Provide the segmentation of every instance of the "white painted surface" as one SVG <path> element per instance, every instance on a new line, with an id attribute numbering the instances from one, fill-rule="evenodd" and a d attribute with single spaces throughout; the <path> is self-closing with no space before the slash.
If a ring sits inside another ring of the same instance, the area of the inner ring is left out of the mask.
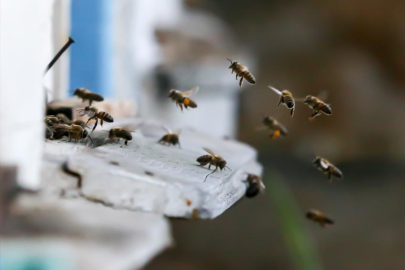
<path id="1" fill-rule="evenodd" d="M 18 166 L 18 180 L 21 185 L 28 188 L 37 188 L 40 182 L 39 177 L 41 157 L 43 145 L 43 134 L 44 130 L 43 119 L 45 108 L 45 98 L 43 86 L 43 76 L 45 68 L 52 57 L 52 38 L 51 31 L 53 0 L 0 0 L 0 125 L 0 164 Z"/>
<path id="2" fill-rule="evenodd" d="M 125 146 L 122 141 L 118 144 L 107 144 L 94 149 L 88 148 L 81 144 L 70 143 L 62 141 L 48 141 L 45 145 L 45 162 L 43 171 L 44 189 L 58 193 L 61 188 L 74 188 L 77 182 L 74 178 L 63 173 L 60 169 L 60 165 L 63 160 L 68 160 L 71 169 L 80 173 L 83 177 L 83 186 L 82 191 L 84 195 L 111 204 L 115 207 L 146 212 L 160 213 L 172 217 L 212 219 L 220 215 L 245 195 L 246 187 L 246 173 L 261 174 L 262 168 L 257 162 L 257 152 L 251 146 L 230 140 L 216 139 L 208 135 L 188 129 L 184 129 L 179 136 L 181 147 L 160 145 L 156 142 L 166 133 L 160 125 L 144 122 L 141 129 L 133 133 L 133 140 L 129 142 L 129 146 Z M 207 154 L 201 147 L 207 147 L 223 157 L 232 171 L 227 169 L 211 174 L 204 183 L 207 174 L 211 173 L 214 168 L 199 167 L 196 158 Z M 96 141 L 100 141 L 102 137 L 107 138 L 107 132 L 98 131 L 91 134 Z M 153 177 L 144 172 L 152 172 Z M 131 125 L 132 121 L 128 121 L 126 125 Z M 112 161 L 119 164 L 111 164 Z M 105 125 L 107 131 L 109 126 Z"/>

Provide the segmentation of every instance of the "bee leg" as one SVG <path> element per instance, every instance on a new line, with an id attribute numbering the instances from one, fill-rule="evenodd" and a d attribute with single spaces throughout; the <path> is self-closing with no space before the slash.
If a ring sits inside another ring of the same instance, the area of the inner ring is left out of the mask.
<path id="1" fill-rule="evenodd" d="M 90 98 L 89 102 L 89 106 L 93 105 L 92 104 L 92 100 Z"/>
<path id="2" fill-rule="evenodd" d="M 182 148 L 179 142 L 177 143 L 180 149 L 182 149 Z"/>
<path id="3" fill-rule="evenodd" d="M 277 105 L 277 108 L 283 101 L 283 96 L 281 96 Z"/>
<path id="4" fill-rule="evenodd" d="M 242 75 L 239 83 L 240 89 L 242 87 L 243 83 L 243 81 L 244 77 Z"/>
<path id="5" fill-rule="evenodd" d="M 91 116 L 87 121 L 85 125 L 87 126 L 88 122 L 93 119 L 91 118 Z"/>
<path id="6" fill-rule="evenodd" d="M 329 183 L 332 183 L 332 173 L 330 169 L 328 172 L 328 177 Z"/>
<path id="7" fill-rule="evenodd" d="M 96 118 L 96 121 L 91 133 L 94 131 L 97 126 L 98 122 L 98 118 Z"/>
<path id="8" fill-rule="evenodd" d="M 208 176 L 216 172 L 218 167 L 215 167 L 217 168 L 206 176 L 204 182 L 207 180 Z"/>
<path id="9" fill-rule="evenodd" d="M 101 127 L 103 127 L 103 120 L 101 118 L 100 123 Z"/>
<path id="10" fill-rule="evenodd" d="M 128 141 L 126 139 L 125 144 L 127 147 L 128 145 Z"/>
<path id="11" fill-rule="evenodd" d="M 236 80 L 238 80 L 238 73 L 236 73 Z"/>
<path id="12" fill-rule="evenodd" d="M 310 117 L 309 120 L 312 121 L 316 118 L 315 117 L 319 116 L 321 113 L 317 110 L 315 110 Z"/>
<path id="13" fill-rule="evenodd" d="M 291 116 L 292 117 L 293 117 L 295 109 L 295 107 L 293 107 L 290 112 Z"/>
<path id="14" fill-rule="evenodd" d="M 183 105 L 181 104 L 179 104 L 180 107 L 182 112 L 183 112 Z"/>

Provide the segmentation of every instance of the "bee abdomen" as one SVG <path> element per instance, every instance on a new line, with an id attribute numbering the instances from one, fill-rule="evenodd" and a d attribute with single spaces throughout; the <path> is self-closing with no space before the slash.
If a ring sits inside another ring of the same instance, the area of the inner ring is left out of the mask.
<path id="1" fill-rule="evenodd" d="M 100 95 L 93 93 L 87 97 L 89 98 L 87 99 L 91 99 L 95 101 L 104 101 L 104 98 Z"/>
<path id="2" fill-rule="evenodd" d="M 212 156 L 210 155 L 205 155 L 201 156 L 197 158 L 197 162 L 201 163 L 205 163 L 206 164 L 212 160 Z"/>
<path id="3" fill-rule="evenodd" d="M 197 106 L 197 104 L 195 102 L 188 98 L 184 98 L 183 103 L 186 107 L 196 108 Z"/>
<path id="4" fill-rule="evenodd" d="M 341 170 L 336 167 L 332 167 L 331 170 L 332 175 L 333 175 L 339 178 L 343 178 L 343 174 Z"/>
<path id="5" fill-rule="evenodd" d="M 327 115 L 331 115 L 332 114 L 332 110 L 330 106 L 328 104 L 324 104 L 320 109 L 321 111 Z"/>
<path id="6" fill-rule="evenodd" d="M 295 106 L 295 102 L 293 98 L 290 96 L 284 96 L 284 102 L 289 109 L 290 107 L 290 109 L 294 107 Z"/>
<path id="7" fill-rule="evenodd" d="M 256 82 L 255 78 L 249 71 L 245 71 L 244 73 L 244 77 L 246 81 L 247 81 L 251 84 L 255 84 Z"/>
<path id="8" fill-rule="evenodd" d="M 245 196 L 249 198 L 250 198 L 254 197 L 258 195 L 260 191 L 260 188 L 258 184 L 251 184 L 253 185 L 249 185 L 249 186 L 246 190 Z"/>
<path id="9" fill-rule="evenodd" d="M 112 122 L 114 121 L 112 116 L 109 114 L 105 112 L 100 112 L 98 116 L 98 118 L 99 118 L 104 121 L 107 122 Z"/>

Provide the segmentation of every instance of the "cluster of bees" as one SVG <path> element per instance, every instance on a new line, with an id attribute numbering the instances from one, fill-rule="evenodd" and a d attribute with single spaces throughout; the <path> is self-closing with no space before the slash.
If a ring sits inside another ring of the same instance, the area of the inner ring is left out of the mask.
<path id="1" fill-rule="evenodd" d="M 104 122 L 111 123 L 115 120 L 109 113 L 100 110 L 91 104 L 94 102 L 100 102 L 104 100 L 102 96 L 92 92 L 85 88 L 76 88 L 74 94 L 84 102 L 88 101 L 90 105 L 78 110 L 81 116 L 88 116 L 87 123 L 80 119 L 71 120 L 63 114 L 59 114 L 55 116 L 49 115 L 45 117 L 46 137 L 49 139 L 60 139 L 64 137 L 68 137 L 70 142 L 73 138 L 77 142 L 83 139 L 89 139 L 93 142 L 92 138 L 90 135 L 96 128 L 99 121 L 102 128 Z M 324 102 L 324 98 L 309 95 L 302 99 L 295 99 L 290 91 L 286 90 L 281 91 L 271 86 L 267 86 L 280 96 L 277 107 L 282 104 L 290 110 L 290 115 L 294 116 L 296 101 L 305 103 L 312 111 L 309 120 L 313 120 L 322 114 L 331 116 L 332 112 L 330 105 Z M 199 92 L 199 87 L 194 87 L 186 91 L 171 89 L 168 96 L 182 111 L 189 108 L 197 108 L 197 103 L 190 98 Z M 215 166 L 215 169 L 205 177 L 204 181 L 206 181 L 208 176 L 220 170 L 221 171 L 227 168 L 231 170 L 227 165 L 226 160 L 207 147 L 202 149 L 208 153 L 197 158 L 197 161 L 201 167 L 208 165 L 208 169 Z M 239 80 L 239 87 L 242 87 L 244 79 L 251 84 L 255 84 L 256 80 L 248 68 L 240 63 L 227 58 L 231 63 L 230 67 L 232 75 L 235 71 L 236 76 L 236 80 Z M 288 130 L 273 117 L 267 116 L 263 120 L 263 127 L 259 128 L 269 130 L 269 138 L 275 139 L 281 136 L 287 136 Z M 337 167 L 324 158 L 317 156 L 313 163 L 316 168 L 328 176 L 329 181 L 332 181 L 332 177 L 342 178 L 343 174 Z M 264 190 L 264 185 L 261 177 L 253 174 L 247 174 L 246 182 L 248 186 L 245 193 L 246 197 L 251 198 L 256 196 Z M 132 131 L 119 127 L 108 130 L 108 139 L 112 142 L 119 142 L 122 138 L 126 146 L 132 139 Z M 179 138 L 180 131 L 174 132 L 165 127 L 167 133 L 157 142 L 164 145 L 179 146 L 181 149 Z M 323 227 L 327 224 L 333 224 L 334 222 L 324 214 L 317 210 L 311 210 L 306 215 L 306 217 L 318 223 Z M 60 56 L 74 41 L 70 38 L 68 42 L 55 57 L 48 66 L 46 70 L 47 72 Z M 95 119 L 95 123 L 90 134 L 85 128 L 89 128 L 88 122 Z"/>

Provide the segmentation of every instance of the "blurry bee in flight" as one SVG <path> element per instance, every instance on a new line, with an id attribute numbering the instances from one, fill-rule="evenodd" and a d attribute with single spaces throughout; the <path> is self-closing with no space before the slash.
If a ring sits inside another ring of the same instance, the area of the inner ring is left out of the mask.
<path id="1" fill-rule="evenodd" d="M 280 123 L 274 118 L 269 116 L 268 116 L 263 119 L 263 125 L 264 123 L 265 127 L 260 127 L 261 131 L 263 129 L 270 129 L 269 137 L 272 139 L 274 139 L 280 136 L 280 135 L 285 136 L 287 136 L 288 132 L 288 130 Z"/>
<path id="2" fill-rule="evenodd" d="M 285 90 L 281 91 L 273 87 L 269 86 L 267 86 L 277 94 L 280 95 L 280 99 L 277 105 L 278 106 L 282 103 L 289 109 L 291 110 L 290 113 L 292 117 L 294 115 L 295 107 L 295 101 L 291 92 L 287 90 Z"/>
<path id="3" fill-rule="evenodd" d="M 128 141 L 132 140 L 132 136 L 131 132 L 135 132 L 134 131 L 130 131 L 126 129 L 119 127 L 114 128 L 110 129 L 109 134 L 109 139 L 112 141 L 118 139 L 118 143 L 121 139 L 125 140 L 125 145 L 128 146 Z"/>
<path id="4" fill-rule="evenodd" d="M 56 133 L 57 132 L 63 133 L 68 132 L 69 140 L 70 143 L 71 139 L 74 139 L 75 141 L 76 142 L 82 139 L 88 138 L 93 142 L 92 138 L 90 137 L 88 133 L 85 129 L 78 125 L 73 124 L 71 125 L 63 124 L 59 124 L 54 127 Z"/>
<path id="5" fill-rule="evenodd" d="M 163 144 L 173 145 L 174 146 L 179 145 L 179 148 L 181 148 L 181 146 L 179 140 L 179 135 L 181 131 L 173 132 L 169 129 L 167 127 L 163 127 L 167 132 L 158 142 L 158 143 Z"/>
<path id="6" fill-rule="evenodd" d="M 71 121 L 66 115 L 62 113 L 58 113 L 56 116 L 60 121 L 60 123 L 65 124 L 71 124 Z"/>
<path id="7" fill-rule="evenodd" d="M 90 107 L 91 106 L 87 106 L 83 109 L 80 109 L 77 111 L 82 112 L 81 116 L 88 115 L 89 117 L 88 121 L 86 122 L 86 126 L 88 122 L 93 119 L 96 120 L 95 124 L 92 130 L 92 132 L 94 131 L 97 126 L 99 118 L 100 120 L 100 125 L 103 126 L 103 122 L 105 121 L 109 123 L 113 122 L 114 121 L 112 116 L 106 112 L 100 111 L 95 107 L 94 106 Z"/>
<path id="8" fill-rule="evenodd" d="M 194 108 L 198 107 L 197 106 L 197 105 L 194 101 L 189 98 L 194 95 L 199 91 L 199 87 L 195 87 L 183 92 L 178 90 L 172 89 L 169 91 L 169 95 L 168 97 L 172 99 L 176 104 L 177 107 L 178 105 L 181 109 L 182 112 L 183 110 L 183 104 L 186 109 L 189 107 Z"/>
<path id="9" fill-rule="evenodd" d="M 89 102 L 89 106 L 91 106 L 93 101 L 95 101 L 99 102 L 104 100 L 104 99 L 101 95 L 94 93 L 89 90 L 85 88 L 77 88 L 76 90 L 75 88 L 74 95 L 75 95 L 82 99 L 84 103 L 87 99 Z"/>
<path id="10" fill-rule="evenodd" d="M 311 210 L 307 212 L 306 217 L 311 220 L 320 224 L 320 225 L 323 229 L 327 224 L 330 225 L 334 224 L 334 221 L 328 217 L 323 213 L 317 210 Z"/>
<path id="11" fill-rule="evenodd" d="M 264 192 L 265 187 L 260 176 L 252 174 L 248 174 L 246 181 L 248 182 L 248 187 L 246 190 L 245 196 L 249 198 L 255 197 L 256 196 L 260 193 Z"/>
<path id="12" fill-rule="evenodd" d="M 313 111 L 313 112 L 309 119 L 310 120 L 314 120 L 314 118 L 318 116 L 322 113 L 326 115 L 330 115 L 332 114 L 332 110 L 329 104 L 327 104 L 319 98 L 314 96 L 308 95 L 304 100 L 303 102 L 309 107 L 314 110 Z"/>
<path id="13" fill-rule="evenodd" d="M 332 182 L 332 176 L 334 176 L 338 178 L 343 178 L 343 173 L 334 165 L 324 158 L 317 156 L 313 163 L 318 170 L 328 175 L 329 182 Z"/>
<path id="14" fill-rule="evenodd" d="M 227 60 L 231 62 L 231 64 L 229 67 L 229 69 L 233 70 L 231 72 L 232 75 L 234 71 L 236 74 L 236 79 L 237 81 L 239 76 L 240 78 L 239 84 L 240 88 L 241 88 L 243 84 L 243 79 L 244 79 L 251 84 L 253 84 L 253 86 L 256 82 L 255 77 L 249 72 L 247 67 L 243 65 L 238 62 L 234 62 L 231 60 L 227 58 Z"/>
<path id="15" fill-rule="evenodd" d="M 207 175 L 205 178 L 204 182 L 205 182 L 208 176 L 216 172 L 219 166 L 221 172 L 225 167 L 231 170 L 228 166 L 226 166 L 227 162 L 220 156 L 215 154 L 214 152 L 207 148 L 203 148 L 205 151 L 209 153 L 208 155 L 204 155 L 197 158 L 197 162 L 201 164 L 200 165 L 198 165 L 202 167 L 208 164 L 209 164 L 208 170 L 212 166 L 210 165 L 215 166 L 215 170 Z"/>

